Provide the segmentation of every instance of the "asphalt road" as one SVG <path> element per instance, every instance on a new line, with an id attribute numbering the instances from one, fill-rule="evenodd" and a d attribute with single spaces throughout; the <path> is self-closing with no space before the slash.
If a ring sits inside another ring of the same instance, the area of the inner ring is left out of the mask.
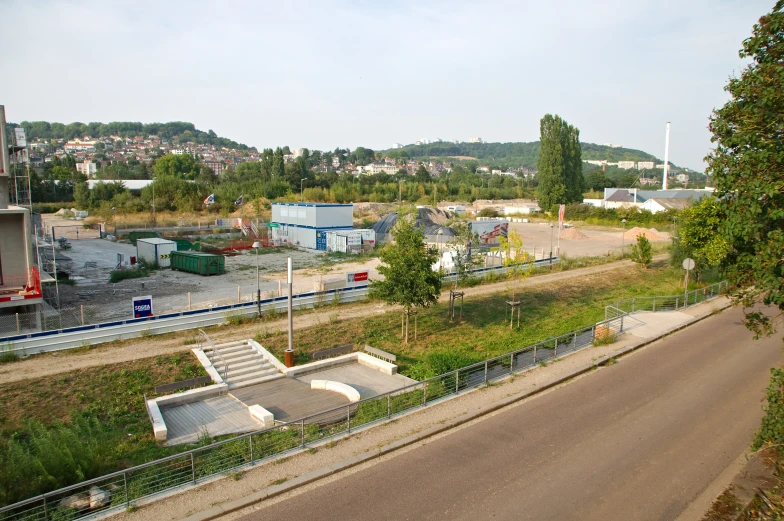
<path id="1" fill-rule="evenodd" d="M 756 341 L 740 323 L 741 311 L 734 309 L 708 319 L 576 381 L 364 469 L 328 480 L 322 485 L 260 508 L 242 520 L 439 520 L 658 520 L 675 519 L 728 465 L 747 449 L 762 417 L 761 406 L 771 367 L 783 364 L 780 336 Z"/>

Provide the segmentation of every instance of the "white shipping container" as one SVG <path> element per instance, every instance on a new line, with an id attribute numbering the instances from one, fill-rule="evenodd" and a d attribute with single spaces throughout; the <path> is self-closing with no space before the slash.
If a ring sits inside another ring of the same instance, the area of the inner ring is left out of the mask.
<path id="1" fill-rule="evenodd" d="M 151 264 L 156 264 L 162 268 L 166 268 L 170 267 L 170 252 L 177 251 L 177 244 L 173 241 L 157 238 L 145 238 L 137 240 L 137 258 Z"/>

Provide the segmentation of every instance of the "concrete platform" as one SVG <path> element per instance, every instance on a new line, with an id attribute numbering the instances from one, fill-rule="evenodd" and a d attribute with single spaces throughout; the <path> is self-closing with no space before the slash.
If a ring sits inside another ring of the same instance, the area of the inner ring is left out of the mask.
<path id="1" fill-rule="evenodd" d="M 291 421 L 337 407 L 348 404 L 349 400 L 342 395 L 334 392 L 321 390 L 312 390 L 309 383 L 290 378 L 280 378 L 280 379 L 240 388 L 233 390 L 230 394 L 248 406 L 258 404 L 273 414 L 276 421 Z"/>
<path id="2" fill-rule="evenodd" d="M 399 374 L 391 375 L 384 374 L 379 371 L 357 363 L 351 363 L 308 374 L 296 379 L 309 383 L 313 380 L 328 380 L 346 384 L 359 391 L 362 400 L 368 398 L 389 392 L 417 383 L 417 381 Z"/>
<path id="3" fill-rule="evenodd" d="M 161 412 L 168 430 L 166 445 L 175 445 L 197 442 L 203 427 L 207 430 L 210 436 L 247 432 L 264 428 L 261 424 L 252 418 L 247 407 L 238 400 L 230 396 L 220 396 L 183 405 L 162 409 Z"/>

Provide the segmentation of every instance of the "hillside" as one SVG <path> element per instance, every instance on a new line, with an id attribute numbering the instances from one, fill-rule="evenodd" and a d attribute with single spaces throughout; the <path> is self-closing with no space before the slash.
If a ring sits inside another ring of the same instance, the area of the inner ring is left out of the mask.
<path id="1" fill-rule="evenodd" d="M 534 142 L 486 143 L 460 143 L 442 142 L 423 145 L 407 145 L 400 149 L 393 149 L 383 152 L 393 157 L 400 156 L 404 151 L 411 159 L 420 159 L 439 158 L 459 156 L 468 156 L 476 158 L 481 162 L 497 165 L 501 167 L 522 167 L 535 168 L 539 151 L 539 141 Z M 661 160 L 650 154 L 636 149 L 616 148 L 590 143 L 581 143 L 582 153 L 582 160 L 606 160 L 610 162 L 625 161 L 650 161 L 661 162 Z"/>
<path id="2" fill-rule="evenodd" d="M 125 138 L 154 135 L 166 140 L 173 140 L 178 144 L 190 143 L 214 145 L 239 150 L 248 150 L 253 148 L 226 138 L 218 136 L 213 130 L 204 131 L 196 129 L 194 123 L 184 122 L 152 123 L 131 122 L 89 123 L 74 122 L 69 124 L 41 121 L 23 121 L 19 123 L 8 123 L 8 135 L 13 135 L 12 128 L 18 126 L 24 128 L 28 139 L 32 140 L 38 138 L 43 139 L 68 140 L 90 136 L 94 138 L 100 137 L 119 136 Z"/>

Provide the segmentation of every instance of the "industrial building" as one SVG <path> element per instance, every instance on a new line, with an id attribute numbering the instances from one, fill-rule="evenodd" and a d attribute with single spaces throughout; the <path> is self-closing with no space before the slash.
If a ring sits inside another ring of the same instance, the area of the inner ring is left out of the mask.
<path id="1" fill-rule="evenodd" d="M 353 204 L 295 203 L 273 203 L 271 220 L 269 225 L 273 240 L 283 243 L 310 249 L 327 251 L 327 232 L 353 229 Z"/>
<path id="2" fill-rule="evenodd" d="M 28 208 L 11 205 L 9 198 L 10 167 L 9 150 L 15 153 L 21 148 L 6 143 L 5 134 L 5 113 L 4 106 L 0 105 L 0 317 L 11 316 L 16 322 L 16 329 L 36 326 L 36 324 L 20 324 L 17 314 L 25 314 L 25 320 L 30 318 L 37 323 L 40 306 L 43 302 L 41 287 L 41 276 L 35 264 L 31 226 L 31 214 Z"/>

